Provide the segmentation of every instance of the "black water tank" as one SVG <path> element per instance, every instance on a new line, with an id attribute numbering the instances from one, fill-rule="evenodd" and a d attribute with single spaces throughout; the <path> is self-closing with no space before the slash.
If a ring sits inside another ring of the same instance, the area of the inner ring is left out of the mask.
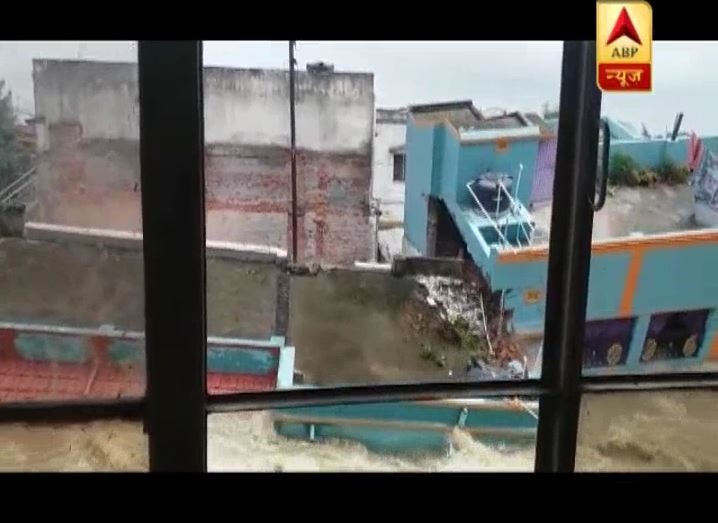
<path id="1" fill-rule="evenodd" d="M 499 188 L 499 181 L 502 182 L 508 193 L 510 194 L 513 181 L 510 176 L 501 174 L 487 174 L 481 176 L 471 183 L 472 190 L 488 213 L 493 216 L 504 213 L 509 207 L 510 201 L 506 193 Z M 498 204 L 498 214 L 497 211 L 497 202 Z"/>

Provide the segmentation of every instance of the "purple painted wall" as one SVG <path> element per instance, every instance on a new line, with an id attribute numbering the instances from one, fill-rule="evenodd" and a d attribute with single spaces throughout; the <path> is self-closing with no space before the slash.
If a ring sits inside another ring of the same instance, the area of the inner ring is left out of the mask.
<path id="1" fill-rule="evenodd" d="M 538 155 L 531 199 L 532 204 L 549 202 L 552 198 L 553 184 L 555 168 L 557 145 L 557 138 L 553 138 L 546 140 L 542 140 L 539 145 Z"/>

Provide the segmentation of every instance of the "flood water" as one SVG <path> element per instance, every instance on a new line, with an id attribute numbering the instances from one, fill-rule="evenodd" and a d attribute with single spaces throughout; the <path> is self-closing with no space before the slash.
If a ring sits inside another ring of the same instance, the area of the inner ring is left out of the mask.
<path id="1" fill-rule="evenodd" d="M 712 391 L 694 392 L 660 392 L 587 396 L 583 402 L 576 470 L 591 471 L 718 471 L 718 448 L 714 443 L 718 428 L 718 411 L 715 407 L 716 393 Z M 275 434 L 268 412 L 211 415 L 208 419 L 208 465 L 210 471 L 465 471 L 532 471 L 535 449 L 510 450 L 486 446 L 459 432 L 453 435 L 452 442 L 455 450 L 452 455 L 395 457 L 372 453 L 359 444 L 347 441 L 311 442 L 286 439 Z M 57 426 L 9 424 L 0 427 L 0 471 L 141 471 L 147 469 L 147 441 L 138 422 L 104 421 L 80 425 Z"/>

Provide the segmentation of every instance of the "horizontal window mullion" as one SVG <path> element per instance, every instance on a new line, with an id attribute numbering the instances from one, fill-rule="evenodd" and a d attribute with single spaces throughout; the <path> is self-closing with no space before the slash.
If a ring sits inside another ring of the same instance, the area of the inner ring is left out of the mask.
<path id="1" fill-rule="evenodd" d="M 637 375 L 598 376 L 584 377 L 581 381 L 581 393 L 618 392 L 622 392 L 658 390 L 687 389 L 718 388 L 718 372 L 686 373 L 673 372 L 669 373 Z"/>
<path id="2" fill-rule="evenodd" d="M 537 380 L 519 381 L 471 382 L 437 383 L 419 383 L 388 385 L 375 385 L 323 388 L 314 388 L 214 395 L 209 396 L 207 400 L 207 409 L 210 413 L 320 405 L 404 401 L 429 400 L 476 397 L 538 397 L 548 392 Z"/>
<path id="3" fill-rule="evenodd" d="M 146 406 L 144 398 L 135 399 L 100 400 L 84 401 L 52 401 L 42 402 L 38 401 L 26 402 L 0 403 L 0 423 L 25 422 L 76 422 L 100 419 L 125 418 L 142 420 Z"/>

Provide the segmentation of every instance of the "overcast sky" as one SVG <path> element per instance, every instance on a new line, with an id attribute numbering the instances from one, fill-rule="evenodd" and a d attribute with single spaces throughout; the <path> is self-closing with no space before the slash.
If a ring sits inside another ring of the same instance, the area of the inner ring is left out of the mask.
<path id="1" fill-rule="evenodd" d="M 557 102 L 559 97 L 561 50 L 561 42 L 311 42 L 299 41 L 296 56 L 302 69 L 308 62 L 321 60 L 335 65 L 336 70 L 374 72 L 376 99 L 378 107 L 395 107 L 411 104 L 471 98 L 480 108 L 499 107 L 510 109 L 538 110 L 544 101 Z M 718 42 L 662 42 L 654 43 L 654 91 L 649 94 L 608 95 L 604 97 L 603 113 L 639 124 L 643 121 L 653 133 L 662 133 L 671 126 L 677 112 L 684 111 L 684 130 L 694 130 L 703 134 L 718 134 L 718 46 Z M 16 105 L 29 114 L 33 109 L 31 68 L 31 58 L 75 58 L 117 61 L 136 61 L 136 44 L 127 42 L 0 42 L 0 79 L 4 79 L 13 91 Z M 287 42 L 211 42 L 205 42 L 204 55 L 205 65 L 284 68 L 288 65 Z"/>

